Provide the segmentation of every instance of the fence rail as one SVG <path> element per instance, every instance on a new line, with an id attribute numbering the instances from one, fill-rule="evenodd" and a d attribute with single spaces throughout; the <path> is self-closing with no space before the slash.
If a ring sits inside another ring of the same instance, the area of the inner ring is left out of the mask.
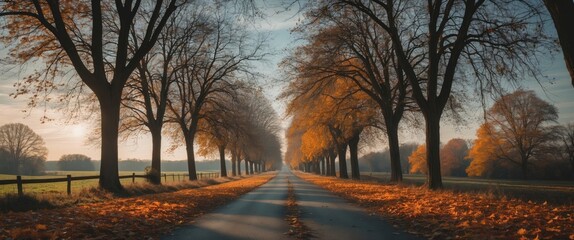
<path id="1" fill-rule="evenodd" d="M 65 177 L 57 178 L 35 179 L 22 179 L 22 176 L 18 175 L 15 180 L 0 180 L 0 185 L 7 185 L 16 184 L 17 186 L 19 196 L 23 196 L 23 184 L 53 183 L 62 182 L 67 182 L 67 194 L 71 196 L 71 182 L 74 181 L 86 180 L 99 179 L 100 175 L 88 176 L 82 176 L 72 177 L 70 174 Z M 178 181 L 184 180 L 190 175 L 186 174 L 162 174 L 162 177 L 166 183 L 169 176 L 174 182 L 177 176 Z M 214 178 L 219 178 L 219 173 L 214 172 L 212 173 L 197 173 L 197 180 L 205 179 Z M 148 178 L 148 175 L 137 175 L 133 172 L 131 175 L 127 175 L 119 176 L 119 179 L 127 179 L 131 178 L 134 184 L 136 178 Z"/>

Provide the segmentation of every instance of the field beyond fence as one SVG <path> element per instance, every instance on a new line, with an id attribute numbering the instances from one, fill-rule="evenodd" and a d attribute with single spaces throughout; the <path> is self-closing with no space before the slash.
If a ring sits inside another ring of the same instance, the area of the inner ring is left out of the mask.
<path id="1" fill-rule="evenodd" d="M 25 193 L 66 193 L 69 195 L 74 191 L 78 191 L 85 188 L 98 187 L 99 176 L 96 171 L 71 171 L 69 172 L 52 172 L 51 175 L 39 176 L 27 176 L 5 175 L 0 174 L 0 195 L 11 193 L 17 193 L 21 196 Z M 147 176 L 142 172 L 120 172 L 120 180 L 122 184 L 130 184 L 147 182 Z M 162 173 L 162 183 L 169 183 L 180 182 L 188 179 L 189 174 L 181 172 Z M 198 172 L 197 176 L 199 180 L 219 177 L 219 172 Z"/>

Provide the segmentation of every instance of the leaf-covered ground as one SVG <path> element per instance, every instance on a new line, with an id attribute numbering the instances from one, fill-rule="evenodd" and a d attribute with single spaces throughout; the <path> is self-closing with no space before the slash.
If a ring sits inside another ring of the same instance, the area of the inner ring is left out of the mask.
<path id="1" fill-rule="evenodd" d="M 21 212 L 2 213 L 0 224 L 0 239 L 12 238 L 19 239 L 23 238 L 30 239 L 155 239 L 181 224 L 188 222 L 197 217 L 235 199 L 270 180 L 275 174 L 262 174 L 248 178 L 216 185 L 167 193 L 153 194 L 130 198 L 118 198 L 103 202 L 87 204 L 67 208 Z"/>
<path id="2" fill-rule="evenodd" d="M 561 204 L 553 205 L 545 203 L 535 203 L 514 199 L 496 198 L 483 193 L 456 193 L 452 191 L 431 191 L 421 187 L 400 186 L 388 184 L 347 180 L 301 173 L 295 173 L 300 177 L 333 192 L 383 216 L 396 226 L 409 232 L 432 239 L 574 239 L 574 204 Z"/>

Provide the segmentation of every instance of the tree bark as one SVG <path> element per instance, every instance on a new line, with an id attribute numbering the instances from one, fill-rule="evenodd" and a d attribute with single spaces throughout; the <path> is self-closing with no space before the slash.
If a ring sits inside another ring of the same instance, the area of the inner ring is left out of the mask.
<path id="1" fill-rule="evenodd" d="M 571 78 L 571 83 L 574 87 L 574 28 L 571 26 L 574 22 L 574 2 L 571 0 L 543 0 L 553 20 L 556 29 L 558 34 L 559 41 L 563 51 L 563 55 L 566 63 L 566 66 L 570 74 Z"/>
<path id="2" fill-rule="evenodd" d="M 154 184 L 161 184 L 161 145 L 162 137 L 161 133 L 162 125 L 158 126 L 154 125 L 153 127 L 150 127 L 150 131 L 152 138 L 152 157 L 151 168 L 152 170 L 149 177 L 150 182 Z"/>
<path id="3" fill-rule="evenodd" d="M 335 151 L 334 150 L 330 150 L 329 152 L 330 166 L 330 173 L 332 173 L 328 176 L 336 176 L 336 170 L 335 159 L 337 156 Z"/>
<path id="4" fill-rule="evenodd" d="M 426 117 L 426 150 L 428 172 L 427 179 L 427 184 L 430 189 L 438 189 L 442 188 L 442 181 L 440 165 L 440 115 L 436 115 L 429 113 L 425 115 Z"/>
<path id="5" fill-rule="evenodd" d="M 118 161 L 118 140 L 120 108 L 120 97 L 118 93 L 117 96 L 108 98 L 98 97 L 101 110 L 101 136 L 102 140 L 101 153 L 101 164 L 100 171 L 99 186 L 104 189 L 113 192 L 121 192 L 123 189 L 119 180 Z"/>
<path id="6" fill-rule="evenodd" d="M 237 168 L 237 172 L 238 176 L 241 176 L 241 160 L 239 156 L 237 159 L 237 166 L 236 164 Z"/>
<path id="7" fill-rule="evenodd" d="M 233 153 L 232 151 L 232 176 L 237 176 L 236 166 L 237 164 L 237 156 L 234 151 Z"/>
<path id="8" fill-rule="evenodd" d="M 351 174 L 351 178 L 354 179 L 360 179 L 360 174 L 358 160 L 358 145 L 360 138 L 360 132 L 356 133 L 350 138 L 349 143 L 350 156 Z"/>
<path id="9" fill-rule="evenodd" d="M 249 161 L 246 159 L 244 160 L 245 164 L 245 175 L 249 175 Z"/>
<path id="10" fill-rule="evenodd" d="M 394 124 L 388 124 L 386 125 L 388 141 L 390 155 L 391 167 L 391 177 L 390 181 L 399 183 L 403 181 L 402 170 L 400 155 L 400 150 L 398 134 L 398 127 Z"/>
<path id="11" fill-rule="evenodd" d="M 254 173 L 254 162 L 250 162 L 249 170 L 251 175 L 255 174 Z"/>
<path id="12" fill-rule="evenodd" d="M 218 148 L 220 156 L 220 173 L 221 177 L 227 177 L 226 163 L 225 160 L 225 145 L 219 145 Z"/>
<path id="13" fill-rule="evenodd" d="M 326 175 L 326 162 L 324 157 L 322 157 L 320 158 L 321 164 L 321 175 Z"/>
<path id="14" fill-rule="evenodd" d="M 186 136 L 185 141 L 186 139 L 186 151 L 188 163 L 189 180 L 197 180 L 197 175 L 195 163 L 194 148 L 194 139 L 193 135 L 191 136 Z"/>
<path id="15" fill-rule="evenodd" d="M 339 162 L 339 177 L 344 179 L 348 179 L 349 178 L 348 175 L 346 163 L 346 157 L 347 147 L 347 143 L 343 143 L 345 144 L 338 144 L 337 146 Z"/>

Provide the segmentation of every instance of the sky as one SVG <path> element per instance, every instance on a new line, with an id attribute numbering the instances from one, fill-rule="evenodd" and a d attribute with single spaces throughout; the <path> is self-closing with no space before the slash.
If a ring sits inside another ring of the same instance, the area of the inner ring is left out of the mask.
<path id="1" fill-rule="evenodd" d="M 0 125 L 17 122 L 23 123 L 29 126 L 43 138 L 49 151 L 47 160 L 57 160 L 64 154 L 84 154 L 95 160 L 101 159 L 99 148 L 86 144 L 86 137 L 90 131 L 91 123 L 79 121 L 70 122 L 68 117 L 61 112 L 48 109 L 47 114 L 55 120 L 43 123 L 39 120 L 44 114 L 44 109 L 40 108 L 30 110 L 27 106 L 27 99 L 19 97 L 15 99 L 9 96 L 14 90 L 13 84 L 26 75 L 17 70 L 8 68 L 0 63 L 0 69 L 4 73 L 0 75 Z M 283 126 L 288 127 L 288 119 L 282 116 L 286 105 L 275 99 L 286 82 L 281 82 L 278 65 L 282 58 L 288 54 L 290 48 L 297 46 L 298 42 L 290 30 L 301 20 L 301 16 L 296 14 L 296 9 L 286 12 L 277 7 L 267 6 L 266 12 L 268 17 L 258 22 L 255 28 L 262 33 L 269 35 L 269 50 L 272 54 L 265 63 L 261 63 L 255 66 L 263 77 L 259 81 L 271 102 L 283 121 Z M 545 56 L 541 63 L 541 67 L 545 76 L 539 84 L 533 79 L 525 79 L 522 83 L 522 88 L 535 91 L 540 98 L 556 106 L 559 111 L 559 123 L 565 123 L 574 122 L 574 88 L 570 83 L 570 79 L 560 52 L 552 56 Z M 470 107 L 464 116 L 467 121 L 466 125 L 456 125 L 444 120 L 441 125 L 441 142 L 445 142 L 452 138 L 472 139 L 481 121 L 482 109 L 479 104 L 475 106 Z M 144 135 L 121 143 L 119 149 L 119 159 L 151 159 L 151 137 Z M 425 133 L 421 130 L 408 130 L 400 132 L 401 142 L 412 142 L 423 143 Z M 186 160 L 184 146 L 171 153 L 166 152 L 169 143 L 165 137 L 164 142 L 163 160 Z M 376 144 L 373 150 L 383 149 L 385 145 Z M 5 57 L 6 52 L 0 49 L 0 59 Z"/>

